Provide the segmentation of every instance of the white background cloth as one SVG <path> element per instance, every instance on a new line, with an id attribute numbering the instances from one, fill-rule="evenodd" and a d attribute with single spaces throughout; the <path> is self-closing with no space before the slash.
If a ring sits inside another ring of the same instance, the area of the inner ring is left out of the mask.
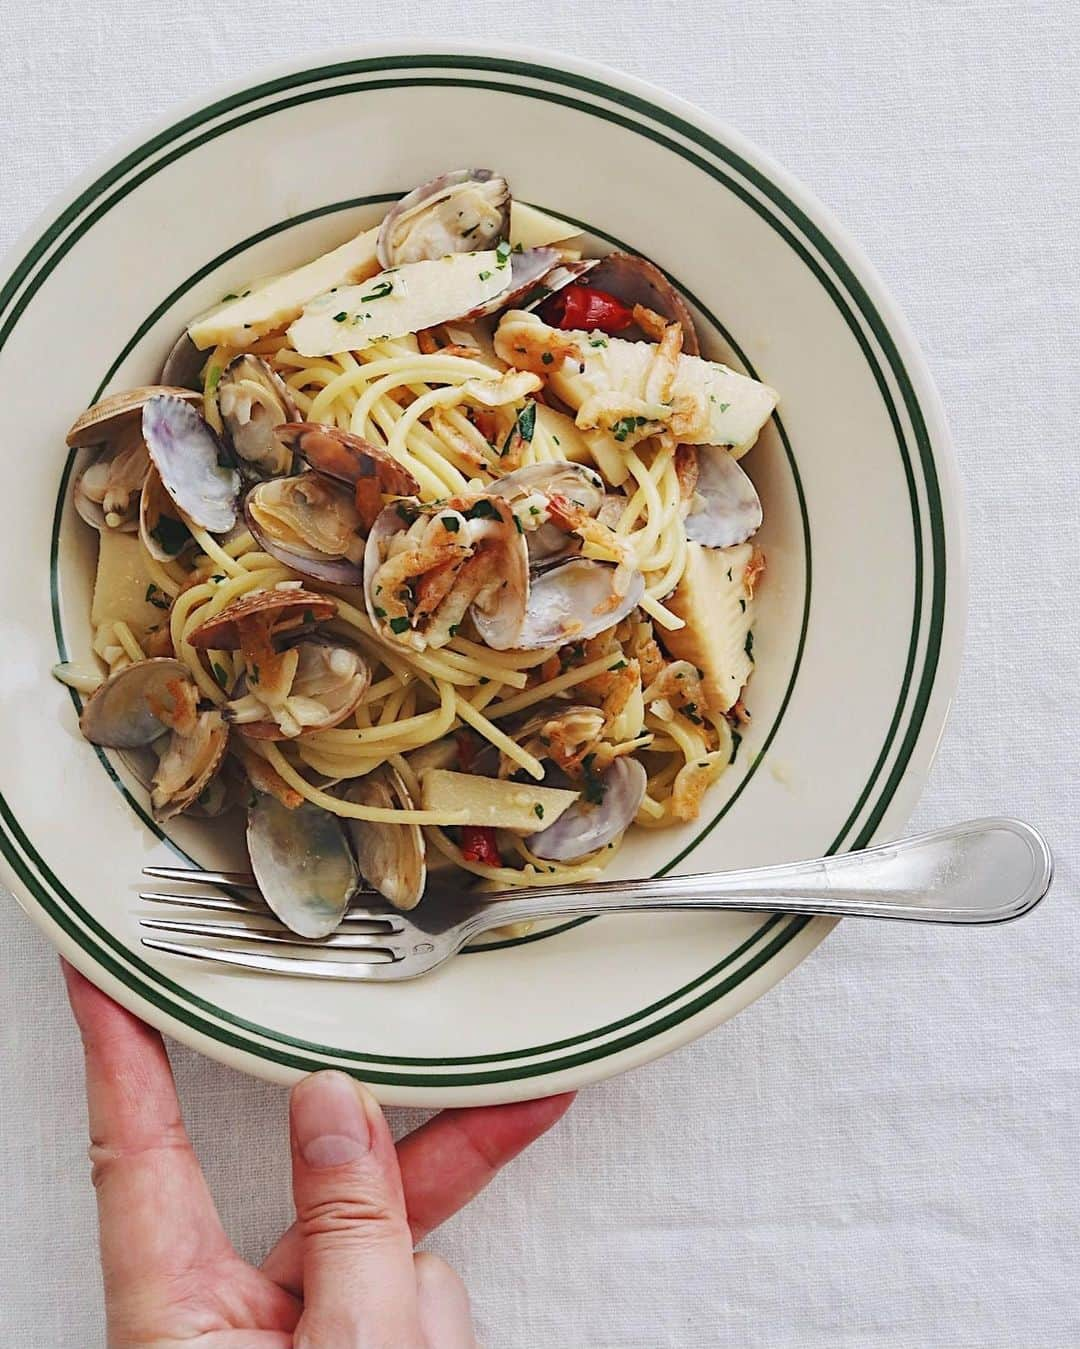
<path id="1" fill-rule="evenodd" d="M 0 130 L 4 248 L 77 171 L 171 103 L 284 56 L 367 38 L 436 35 L 539 43 L 597 58 L 660 83 L 730 122 L 800 175 L 861 240 L 915 326 L 945 401 L 969 497 L 972 586 L 966 658 L 954 712 L 915 823 L 927 827 L 983 813 L 1013 812 L 1043 825 L 1059 855 L 1053 898 L 1022 925 L 978 933 L 847 922 L 782 985 L 726 1027 L 663 1062 L 587 1092 L 566 1121 L 430 1242 L 466 1275 L 486 1349 L 654 1349 L 725 1345 L 748 1349 L 1073 1349 L 1080 1344 L 1080 917 L 1077 912 L 1080 451 L 1080 228 L 1080 32 L 1075 0 L 729 0 L 510 0 L 379 0 L 323 6 L 306 0 L 56 0 L 45 6 L 1 0 Z M 0 976 L 0 1342 L 12 1349 L 95 1349 L 104 1344 L 84 1139 L 80 1057 L 51 949 L 3 895 Z M 284 1094 L 174 1046 L 173 1057 L 188 1120 L 230 1232 L 244 1254 L 259 1258 L 289 1219 Z M 22 446 L 4 445 L 8 509 L 17 500 Z"/>

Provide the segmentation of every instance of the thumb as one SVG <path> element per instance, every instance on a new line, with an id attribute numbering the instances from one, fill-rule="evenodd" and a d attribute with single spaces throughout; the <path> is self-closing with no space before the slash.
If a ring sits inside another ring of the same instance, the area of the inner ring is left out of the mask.
<path id="1" fill-rule="evenodd" d="M 297 1345 L 380 1344 L 404 1346 L 423 1343 L 419 1322 L 412 1245 L 393 1139 L 377 1102 L 366 1089 L 343 1073 L 323 1072 L 302 1080 L 291 1093 L 291 1118 L 294 1197 L 302 1242 L 305 1309 L 296 1340 Z"/>

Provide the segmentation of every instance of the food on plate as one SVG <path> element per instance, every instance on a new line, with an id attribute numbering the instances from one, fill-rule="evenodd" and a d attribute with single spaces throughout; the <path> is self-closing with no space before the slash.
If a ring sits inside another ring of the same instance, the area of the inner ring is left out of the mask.
<path id="1" fill-rule="evenodd" d="M 754 595 L 765 561 L 752 539 L 763 520 L 758 492 L 740 464 L 777 404 L 774 390 L 704 356 L 688 304 L 654 263 L 627 253 L 585 258 L 574 225 L 513 199 L 505 177 L 486 169 L 460 169 L 419 186 L 390 208 L 382 222 L 284 275 L 235 288 L 180 335 L 157 384 L 112 394 L 77 418 L 67 441 L 87 456 L 73 484 L 74 507 L 100 538 L 91 620 L 100 667 L 58 666 L 58 676 L 88 695 L 79 724 L 87 740 L 123 753 L 146 782 L 155 816 L 235 814 L 266 903 L 299 936 L 318 937 L 334 929 L 362 881 L 401 909 L 416 906 L 436 869 L 489 890 L 594 880 L 630 830 L 688 823 L 736 754 L 753 660 Z"/>

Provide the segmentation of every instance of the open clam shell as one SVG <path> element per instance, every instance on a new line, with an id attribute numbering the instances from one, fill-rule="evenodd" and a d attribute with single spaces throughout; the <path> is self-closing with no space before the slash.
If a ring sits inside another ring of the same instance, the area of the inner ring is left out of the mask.
<path id="1" fill-rule="evenodd" d="M 128 419 L 137 417 L 152 398 L 163 396 L 173 397 L 195 404 L 201 402 L 201 395 L 189 388 L 158 385 L 143 386 L 109 395 L 83 412 L 68 431 L 66 439 L 70 448 L 81 448 L 102 444 L 110 440 L 115 433 Z"/>
<path id="2" fill-rule="evenodd" d="M 599 780 L 603 799 L 594 804 L 579 798 L 548 828 L 525 839 L 526 846 L 538 857 L 550 861 L 573 862 L 617 840 L 633 822 L 646 792 L 647 778 L 644 767 L 633 757 L 625 755 L 614 760 Z"/>
<path id="3" fill-rule="evenodd" d="M 180 388 L 185 390 L 202 391 L 202 371 L 207 359 L 207 353 L 196 348 L 185 327 L 171 349 L 162 368 L 160 379 L 161 385 L 173 389 Z"/>
<path id="4" fill-rule="evenodd" d="M 549 461 L 527 465 L 493 482 L 487 489 L 490 493 L 507 499 L 524 529 L 530 565 L 537 566 L 580 551 L 582 539 L 551 521 L 545 521 L 536 528 L 531 527 L 532 520 L 542 518 L 548 499 L 553 495 L 561 496 L 596 517 L 604 501 L 605 485 L 600 475 L 586 466 L 571 462 Z"/>
<path id="5" fill-rule="evenodd" d="M 451 253 L 471 252 L 489 249 L 508 237 L 510 216 L 510 191 L 505 179 L 487 168 L 467 168 L 445 173 L 415 188 L 393 206 L 381 223 L 377 241 L 377 257 L 383 268 L 392 268 L 405 263 L 439 259 Z"/>
<path id="6" fill-rule="evenodd" d="M 337 614 L 337 604 L 332 598 L 294 586 L 290 588 L 253 591 L 230 603 L 216 615 L 202 623 L 189 634 L 190 644 L 197 649 L 238 650 L 241 646 L 240 625 L 244 619 L 259 616 L 272 620 L 274 635 L 298 635 Z"/>
<path id="7" fill-rule="evenodd" d="M 172 733 L 160 758 L 151 783 L 151 802 L 155 820 L 164 821 L 190 808 L 209 787 L 223 763 L 228 741 L 228 727 L 222 714 L 215 709 L 198 713 L 194 729 L 186 734 Z"/>
<path id="8" fill-rule="evenodd" d="M 165 490 L 182 513 L 197 526 L 216 534 L 226 534 L 235 524 L 239 477 L 236 471 L 223 463 L 223 450 L 212 428 L 187 400 L 171 394 L 155 394 L 142 407 L 142 432 L 151 459 L 157 468 Z"/>
<path id="9" fill-rule="evenodd" d="M 639 572 L 630 573 L 625 590 L 620 593 L 616 586 L 618 568 L 614 565 L 588 559 L 574 558 L 556 565 L 533 578 L 524 621 L 513 645 L 521 649 L 538 649 L 561 646 L 569 642 L 588 639 L 620 622 L 638 606 L 644 593 L 644 580 Z"/>
<path id="10" fill-rule="evenodd" d="M 612 295 L 630 307 L 639 304 L 657 313 L 662 317 L 681 324 L 683 336 L 682 351 L 689 355 L 700 356 L 700 346 L 694 322 L 686 303 L 662 271 L 647 259 L 638 255 L 616 251 L 600 260 L 589 276 L 588 284 Z M 635 328 L 619 335 L 625 337 L 643 336 Z"/>
<path id="11" fill-rule="evenodd" d="M 223 371 L 216 390 L 218 408 L 227 437 L 241 471 L 256 478 L 276 477 L 292 472 L 293 457 L 291 451 L 275 432 L 279 426 L 297 420 L 297 410 L 287 386 L 265 360 L 255 355 L 242 354 L 230 361 Z"/>
<path id="12" fill-rule="evenodd" d="M 685 523 L 686 538 L 711 548 L 725 548 L 744 542 L 760 528 L 763 518 L 762 504 L 753 483 L 726 448 L 718 446 L 703 446 L 698 449 L 697 459 L 698 469 L 695 491 Z"/>
<path id="13" fill-rule="evenodd" d="M 168 658 L 153 658 L 126 665 L 104 681 L 87 701 L 80 716 L 79 725 L 82 734 L 89 742 L 105 747 L 130 750 L 145 746 L 167 732 L 168 728 L 158 715 L 158 710 L 168 711 L 175 707 L 182 693 L 178 686 L 190 686 L 192 682 L 188 669 L 181 661 Z"/>
<path id="14" fill-rule="evenodd" d="M 318 939 L 329 935 L 340 923 L 359 882 L 359 873 L 339 818 L 306 800 L 294 810 L 286 807 L 270 795 L 257 792 L 255 802 L 248 810 L 247 845 L 253 872 L 261 892 L 272 912 L 292 931 L 305 938 Z"/>
<path id="15" fill-rule="evenodd" d="M 402 910 L 413 909 L 423 896 L 426 882 L 426 846 L 422 829 L 416 824 L 378 824 L 350 818 L 346 826 L 360 871 L 366 881 L 395 907 Z M 391 809 L 410 810 L 414 808 L 412 799 L 399 773 L 388 763 L 373 772 L 350 782 L 344 793 L 345 799 L 351 803 Z"/>
<path id="16" fill-rule="evenodd" d="M 299 574 L 328 584 L 359 585 L 363 583 L 362 547 L 363 522 L 356 508 L 354 493 L 345 485 L 310 471 L 294 477 L 272 479 L 256 485 L 248 493 L 243 506 L 245 522 L 262 549 Z"/>
<path id="17" fill-rule="evenodd" d="M 321 638 L 305 638 L 291 645 L 299 657 L 288 698 L 276 717 L 258 716 L 268 710 L 254 695 L 244 679 L 226 708 L 226 715 L 239 733 L 249 738 L 275 740 L 292 739 L 337 726 L 355 711 L 371 682 L 371 668 L 359 651 L 346 644 Z"/>

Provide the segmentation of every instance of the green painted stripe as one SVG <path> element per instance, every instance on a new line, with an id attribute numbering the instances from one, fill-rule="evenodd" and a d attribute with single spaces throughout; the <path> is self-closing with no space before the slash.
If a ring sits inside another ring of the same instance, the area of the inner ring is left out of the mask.
<path id="1" fill-rule="evenodd" d="M 439 55 L 434 57 L 374 58 L 368 61 L 343 63 L 316 71 L 300 72 L 235 95 L 195 114 L 156 136 L 107 172 L 53 223 L 18 267 L 10 282 L 0 292 L 0 306 L 12 298 L 36 261 L 78 216 L 80 205 L 112 183 L 119 182 L 131 167 L 172 140 L 223 111 L 278 90 L 328 78 L 330 74 L 397 67 L 440 66 L 491 69 L 548 80 L 581 89 L 644 113 L 702 145 L 720 158 L 737 166 L 741 172 L 800 226 L 852 292 L 857 304 L 892 366 L 915 430 L 927 486 L 934 560 L 933 607 L 930 628 L 931 645 L 919 690 L 914 721 L 909 727 L 885 792 L 875 808 L 879 820 L 914 748 L 932 688 L 943 624 L 944 576 L 941 566 L 944 560 L 944 530 L 940 497 L 929 438 L 910 380 L 884 325 L 854 274 L 828 241 L 802 211 L 752 166 L 691 124 L 634 96 L 624 94 L 592 80 L 559 72 L 546 72 L 522 62 L 509 62 L 496 58 L 465 58 Z M 641 125 L 619 117 L 608 110 L 580 104 L 549 91 L 496 84 L 492 81 L 449 80 L 402 81 L 398 80 L 370 81 L 365 85 L 317 91 L 305 97 L 292 99 L 237 120 L 236 124 L 312 97 L 324 97 L 364 89 L 398 87 L 403 83 L 433 83 L 497 89 L 507 93 L 541 98 L 565 104 L 618 123 L 640 134 L 645 134 L 691 161 L 741 195 L 740 186 L 686 149 L 667 141 Z M 705 1006 L 729 989 L 722 987 L 704 993 L 690 1011 L 683 1007 L 672 1013 L 673 1024 Z M 798 920 L 772 942 L 763 963 L 794 935 L 793 928 L 804 926 L 803 920 Z M 573 1065 L 618 1051 L 611 1044 L 575 1057 Z M 38 277 L 20 298 L 19 313 L 42 278 Z M 395 1081 L 427 1086 L 431 1079 L 395 1077 Z M 80 227 L 85 230 L 109 208 L 104 205 Z M 644 1030 L 635 1042 L 658 1032 L 655 1023 Z M 556 1065 L 542 1066 L 539 1070 L 572 1065 L 570 1060 L 562 1060 Z M 509 1070 L 500 1080 L 526 1075 L 516 1070 Z M 783 232 L 782 223 L 766 215 L 771 224 Z M 728 977 L 736 982 L 745 975 L 741 970 Z M 751 197 L 749 203 L 762 214 L 759 203 Z M 865 349 L 872 368 L 875 363 L 872 351 Z M 801 252 L 796 239 L 789 237 L 788 241 Z M 809 254 L 802 254 L 812 266 L 817 266 Z M 210 1032 L 222 1039 L 219 1027 Z M 29 875 L 20 862 L 20 875 Z M 254 1052 L 263 1053 L 265 1048 L 257 1045 Z M 887 387 L 882 390 L 891 404 Z M 449 1078 L 441 1078 L 441 1082 L 450 1085 Z M 324 1050 L 334 1057 L 338 1051 Z M 250 1048 L 246 1041 L 237 1047 Z M 159 164 L 145 174 L 157 171 Z M 155 995 L 153 1001 L 164 1006 Z M 4 839 L 6 854 L 9 841 Z"/>

